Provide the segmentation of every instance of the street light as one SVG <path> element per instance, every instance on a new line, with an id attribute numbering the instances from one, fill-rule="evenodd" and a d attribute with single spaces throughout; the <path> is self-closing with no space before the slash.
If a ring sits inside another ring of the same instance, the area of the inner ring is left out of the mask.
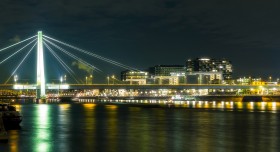
<path id="1" fill-rule="evenodd" d="M 272 79 L 271 75 L 269 78 L 270 81 L 270 83 Z"/>
<path id="2" fill-rule="evenodd" d="M 87 85 L 87 81 L 88 77 L 86 75 L 86 83 Z"/>
<path id="3" fill-rule="evenodd" d="M 108 75 L 107 78 L 107 82 L 109 86 L 109 81 L 110 77 Z"/>
<path id="4" fill-rule="evenodd" d="M 58 97 L 60 94 L 60 88 L 63 81 L 63 77 L 61 75 L 60 80 L 60 81 L 58 89 Z"/>
<path id="5" fill-rule="evenodd" d="M 64 75 L 64 81 L 66 84 L 67 77 L 68 76 Z"/>
<path id="6" fill-rule="evenodd" d="M 251 76 L 249 76 L 249 85 L 251 85 Z"/>
<path id="7" fill-rule="evenodd" d="M 15 84 L 16 84 L 18 80 L 18 76 L 16 75 L 15 74 L 14 79 Z"/>
<path id="8" fill-rule="evenodd" d="M 91 74 L 90 76 L 90 84 L 92 84 L 93 80 L 93 76 Z"/>
<path id="9" fill-rule="evenodd" d="M 114 81 L 115 77 L 116 76 L 112 75 L 113 83 L 114 85 Z"/>

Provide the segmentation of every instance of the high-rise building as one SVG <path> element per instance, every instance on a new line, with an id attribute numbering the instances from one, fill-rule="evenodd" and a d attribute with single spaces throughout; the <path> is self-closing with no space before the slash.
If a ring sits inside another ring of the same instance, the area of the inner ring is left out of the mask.
<path id="1" fill-rule="evenodd" d="M 174 73 L 185 73 L 186 71 L 186 67 L 182 65 L 158 65 L 150 68 L 150 73 L 155 76 L 171 76 L 173 72 Z"/>
<path id="2" fill-rule="evenodd" d="M 197 58 L 195 59 L 191 59 L 187 60 L 186 66 L 187 68 L 187 72 L 222 72 L 224 81 L 225 80 L 231 80 L 232 78 L 232 71 L 233 73 L 232 66 L 231 61 L 230 61 L 226 59 L 219 59 L 201 58 Z"/>

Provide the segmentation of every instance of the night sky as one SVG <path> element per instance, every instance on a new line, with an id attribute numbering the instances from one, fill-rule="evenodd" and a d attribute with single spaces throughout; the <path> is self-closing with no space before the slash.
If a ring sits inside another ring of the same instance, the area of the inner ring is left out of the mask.
<path id="1" fill-rule="evenodd" d="M 222 0 L 103 0 L 55 0 L 51 1 L 35 0 L 2 0 L 0 6 L 0 48 L 34 35 L 41 29 L 44 34 L 122 63 L 143 70 L 158 64 L 174 64 L 185 65 L 186 59 L 199 57 L 226 58 L 232 61 L 235 77 L 244 76 L 251 76 L 267 78 L 271 76 L 275 79 L 280 76 L 279 70 L 280 66 L 279 56 L 280 52 L 280 0 L 232 0 L 228 1 Z M 93 58 L 86 57 L 89 62 L 99 67 L 103 72 L 94 74 L 99 81 L 103 80 L 108 75 L 114 74 L 118 76 L 123 69 L 117 68 Z M 25 79 L 35 79 L 35 58 L 31 56 L 19 72 L 20 78 Z M 65 74 L 62 67 L 59 71 L 54 68 L 56 64 L 50 57 L 46 62 L 50 80 Z M 8 61 L 0 67 L 0 78 L 5 80 L 15 67 L 9 66 L 12 61 Z M 85 73 L 81 73 L 79 77 L 84 77 Z M 4 59 L 5 55 L 1 55 L 0 60 Z M 18 61 L 24 56 L 18 56 Z"/>

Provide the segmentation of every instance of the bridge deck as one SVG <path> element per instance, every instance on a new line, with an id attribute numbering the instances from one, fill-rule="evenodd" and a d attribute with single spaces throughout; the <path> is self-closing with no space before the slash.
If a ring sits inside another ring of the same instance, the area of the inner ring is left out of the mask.
<path id="1" fill-rule="evenodd" d="M 46 85 L 46 89 L 62 89 L 60 90 L 69 89 L 79 89 L 77 90 L 84 89 L 263 89 L 280 89 L 280 85 L 266 85 L 262 86 L 258 85 L 223 85 L 203 84 L 190 84 L 170 85 L 140 85 L 120 84 L 91 84 L 48 84 L 50 85 Z M 17 90 L 22 89 L 20 90 L 28 89 L 33 90 L 37 89 L 36 85 L 34 84 L 23 84 L 25 85 L 19 84 L 16 85 L 12 84 L 0 84 L 0 90 Z"/>

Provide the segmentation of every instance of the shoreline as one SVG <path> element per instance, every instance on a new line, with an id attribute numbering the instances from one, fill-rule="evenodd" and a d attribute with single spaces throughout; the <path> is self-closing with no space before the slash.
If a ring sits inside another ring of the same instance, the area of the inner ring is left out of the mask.
<path id="1" fill-rule="evenodd" d="M 188 96 L 191 98 L 183 99 L 172 99 L 171 96 L 150 97 L 146 96 L 124 96 L 118 97 L 120 96 L 104 97 L 97 96 L 83 97 L 58 97 L 48 98 L 45 100 L 67 103 L 65 102 L 73 103 L 85 100 L 98 101 L 96 102 L 102 101 L 107 102 L 116 100 L 116 101 L 120 100 L 121 101 L 128 101 L 145 100 L 166 101 L 218 101 L 222 101 L 243 102 L 280 102 L 280 95 L 265 95 L 267 96 L 259 95 L 247 95 L 243 96 L 231 95 L 232 96 L 226 95 L 206 95 L 204 96 Z M 27 101 L 36 101 L 35 98 L 1 98 L 0 96 L 0 102 L 4 102 L 17 103 Z"/>

